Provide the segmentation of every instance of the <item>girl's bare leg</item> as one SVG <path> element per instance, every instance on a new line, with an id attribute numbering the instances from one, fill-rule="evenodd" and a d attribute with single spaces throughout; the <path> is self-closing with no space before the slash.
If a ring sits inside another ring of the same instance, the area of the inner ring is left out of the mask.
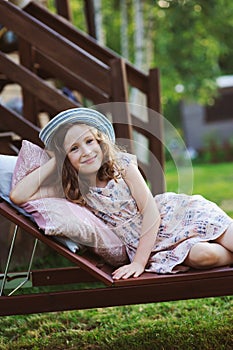
<path id="1" fill-rule="evenodd" d="M 221 245 L 230 251 L 233 252 L 233 222 L 228 228 L 215 242 Z"/>
<path id="2" fill-rule="evenodd" d="M 225 266 L 233 263 L 233 253 L 231 252 L 222 245 L 218 243 L 200 242 L 192 247 L 188 255 L 188 256 L 184 262 L 185 265 L 198 269 L 204 269 L 216 267 Z"/>

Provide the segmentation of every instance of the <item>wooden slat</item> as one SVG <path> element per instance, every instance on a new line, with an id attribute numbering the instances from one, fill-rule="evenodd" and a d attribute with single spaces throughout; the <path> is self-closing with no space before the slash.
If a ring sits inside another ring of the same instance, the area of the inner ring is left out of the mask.
<path id="1" fill-rule="evenodd" d="M 45 56 L 41 52 L 35 51 L 35 58 L 36 66 L 38 63 L 38 73 L 44 75 L 46 77 L 60 79 L 64 84 L 70 88 L 79 92 L 84 96 L 92 101 L 96 104 L 109 102 L 109 95 L 108 95 L 97 87 L 88 83 L 88 81 L 82 79 L 78 76 L 68 69 L 68 67 L 64 67 L 60 65 L 55 61 L 50 58 Z"/>
<path id="2" fill-rule="evenodd" d="M 125 281 L 121 281 L 121 285 L 114 287 L 69 291 L 64 291 L 16 296 L 6 297 L 0 297 L 0 316 L 35 313 L 71 310 L 126 305 L 169 301 L 221 296 L 232 295 L 233 291 L 233 270 L 226 270 L 224 274 L 224 271 L 204 277 L 200 274 L 193 279 L 194 275 L 187 279 L 183 275 L 179 277 L 175 276 L 174 277 L 168 276 L 155 279 L 158 283 L 141 284 L 137 283 L 138 279 L 135 279 L 134 285 L 126 285 Z"/>
<path id="3" fill-rule="evenodd" d="M 160 85 L 160 81 L 159 70 L 156 68 L 149 70 L 148 80 L 147 87 L 148 104 L 148 108 L 149 108 L 156 111 L 156 112 L 161 113 L 161 106 Z M 156 86 L 157 88 L 155 89 L 154 87 Z M 162 130 L 162 127 L 159 129 Z"/>
<path id="4" fill-rule="evenodd" d="M 45 82 L 30 71 L 24 67 L 15 63 L 9 59 L 6 55 L 0 52 L 0 69 L 7 72 L 9 78 L 15 82 L 19 84 L 25 89 L 35 96 L 40 96 L 40 99 L 50 106 L 55 107 L 59 111 L 66 109 L 80 106 L 80 104 L 72 101 L 60 92 L 50 86 Z"/>
<path id="5" fill-rule="evenodd" d="M 161 114 L 161 105 L 159 73 L 159 69 L 152 69 L 149 71 L 148 86 L 148 91 L 147 95 L 148 101 L 148 109 L 149 127 L 153 130 L 152 134 L 148 137 L 149 141 L 149 147 L 151 154 L 151 166 L 154 171 L 149 176 L 150 179 L 154 179 L 152 182 L 152 191 L 154 194 L 163 193 L 165 190 L 165 182 L 164 169 L 165 159 L 164 150 L 163 121 L 163 117 Z M 153 89 L 154 84 L 158 89 Z"/>
<path id="6" fill-rule="evenodd" d="M 45 54 L 47 54 L 62 65 L 67 66 L 76 74 L 96 85 L 103 90 L 109 93 L 110 79 L 108 67 L 103 63 L 60 35 L 59 33 L 51 29 L 35 18 L 25 12 L 20 10 L 13 5 L 5 1 L 0 1 L 0 22 L 5 25 L 19 36 L 23 38 Z M 59 53 L 61 52 L 65 53 L 62 55 Z"/>
<path id="7" fill-rule="evenodd" d="M 28 140 L 39 145 L 39 146 L 43 146 L 42 142 L 40 141 L 38 136 L 40 129 L 23 117 L 15 112 L 2 105 L 0 105 L 0 120 L 1 130 L 6 131 L 12 131 L 12 130 L 23 138 Z"/>
<path id="8" fill-rule="evenodd" d="M 61 16 L 62 16 L 68 20 L 71 20 L 72 18 L 71 11 L 69 3 L 69 0 L 55 0 L 56 10 L 57 8 L 57 13 Z"/>
<path id="9" fill-rule="evenodd" d="M 6 75 L 2 73 L 0 73 L 0 93 L 1 93 L 5 86 L 12 83 L 12 81 L 6 77 Z"/>
<path id="10" fill-rule="evenodd" d="M 33 287 L 46 286 L 63 285 L 68 284 L 94 282 L 98 282 L 98 280 L 92 276 L 86 273 L 85 271 L 78 267 L 72 267 L 66 268 L 68 267 L 64 268 L 55 268 L 39 270 L 33 270 L 31 273 L 31 279 Z"/>
<path id="11" fill-rule="evenodd" d="M 203 281 L 203 284 L 205 284 L 205 281 L 214 279 L 223 278 L 232 278 L 231 285 L 233 287 L 233 267 L 227 266 L 226 267 L 222 267 L 205 270 L 201 270 L 191 269 L 187 272 L 174 274 L 157 274 L 148 272 L 144 273 L 136 279 L 134 278 L 130 278 L 126 280 L 121 280 L 115 281 L 115 286 L 129 286 L 140 285 L 155 284 L 157 285 L 162 283 L 166 284 L 186 283 L 193 282 L 194 285 L 198 281 Z M 204 293 L 201 297 L 205 297 Z M 233 295 L 233 289 L 232 290 Z"/>
<path id="12" fill-rule="evenodd" d="M 94 0 L 84 0 L 84 6 L 85 16 L 87 24 L 88 31 L 89 35 L 96 39 L 97 37 L 96 32 L 95 17 Z"/>
<path id="13" fill-rule="evenodd" d="M 126 81 L 127 81 L 126 76 L 124 60 L 114 59 L 109 62 L 110 63 L 112 74 L 112 102 L 118 101 L 112 104 L 112 121 L 114 125 L 115 134 L 117 139 L 120 144 L 124 144 L 127 148 L 129 152 L 133 153 L 133 132 L 131 118 L 129 111 L 128 106 L 124 101 L 128 101 Z M 123 103 L 117 103 L 121 101 Z"/>
<path id="14" fill-rule="evenodd" d="M 24 117 L 35 125 L 39 125 L 38 114 L 38 102 L 37 95 L 34 94 L 29 90 L 22 87 L 21 92 L 22 90 L 23 106 L 23 115 Z M 19 60 L 22 65 L 33 72 L 33 49 L 31 45 L 21 38 L 18 37 L 18 42 Z M 20 78 L 19 83 L 20 85 L 21 80 Z"/>

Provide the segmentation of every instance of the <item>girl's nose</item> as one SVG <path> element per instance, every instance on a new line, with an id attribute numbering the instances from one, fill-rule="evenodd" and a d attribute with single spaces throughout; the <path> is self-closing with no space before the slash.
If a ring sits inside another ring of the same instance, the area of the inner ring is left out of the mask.
<path id="1" fill-rule="evenodd" d="M 87 146 L 89 145 L 83 145 L 82 148 L 82 154 L 85 155 L 91 154 L 90 153 L 91 151 L 89 147 Z"/>

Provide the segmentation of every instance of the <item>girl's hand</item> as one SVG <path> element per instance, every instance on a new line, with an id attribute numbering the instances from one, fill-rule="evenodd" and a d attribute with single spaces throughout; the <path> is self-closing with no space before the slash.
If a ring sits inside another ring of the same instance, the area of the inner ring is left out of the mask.
<path id="1" fill-rule="evenodd" d="M 119 268 L 112 273 L 113 277 L 113 279 L 122 279 L 120 278 L 126 279 L 132 276 L 135 277 L 137 277 L 141 275 L 144 271 L 144 266 L 141 264 L 137 262 L 133 262 L 128 265 L 125 265 Z"/>

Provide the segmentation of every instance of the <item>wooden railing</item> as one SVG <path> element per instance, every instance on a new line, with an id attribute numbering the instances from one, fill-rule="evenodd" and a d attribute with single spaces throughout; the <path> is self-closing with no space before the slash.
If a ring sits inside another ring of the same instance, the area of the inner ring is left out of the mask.
<path id="1" fill-rule="evenodd" d="M 0 116 L 0 131 L 7 131 L 12 130 L 22 137 L 38 143 L 39 113 L 44 111 L 48 113 L 50 119 L 58 112 L 65 109 L 85 104 L 86 99 L 93 105 L 111 102 L 126 102 L 121 105 L 121 120 L 118 119 L 119 111 L 115 108 L 112 112 L 112 118 L 117 138 L 128 140 L 132 138 L 132 129 L 136 130 L 145 136 L 148 140 L 149 158 L 148 165 L 140 161 L 140 167 L 150 182 L 154 193 L 163 192 L 163 157 L 162 134 L 162 122 L 160 116 L 154 112 L 160 112 L 160 101 L 159 74 L 157 69 L 151 69 L 148 74 L 144 74 L 110 50 L 101 46 L 92 38 L 81 32 L 68 21 L 60 16 L 53 14 L 35 2 L 31 2 L 23 11 L 4 0 L 0 0 L 0 23 L 4 25 L 17 35 L 19 44 L 19 63 L 12 62 L 5 53 L 0 53 L 0 68 L 1 86 L 10 81 L 20 85 L 23 93 L 23 116 L 19 115 L 14 111 L 10 110 L 1 105 Z M 128 98 L 128 90 L 132 87 L 137 89 L 146 95 L 147 115 L 146 122 L 136 118 L 127 106 Z M 80 98 L 78 102 L 70 99 L 62 93 L 56 86 L 48 84 L 48 78 L 79 93 Z M 14 125 L 13 120 L 17 120 L 17 131 Z M 129 148 L 133 145 L 129 144 Z"/>

